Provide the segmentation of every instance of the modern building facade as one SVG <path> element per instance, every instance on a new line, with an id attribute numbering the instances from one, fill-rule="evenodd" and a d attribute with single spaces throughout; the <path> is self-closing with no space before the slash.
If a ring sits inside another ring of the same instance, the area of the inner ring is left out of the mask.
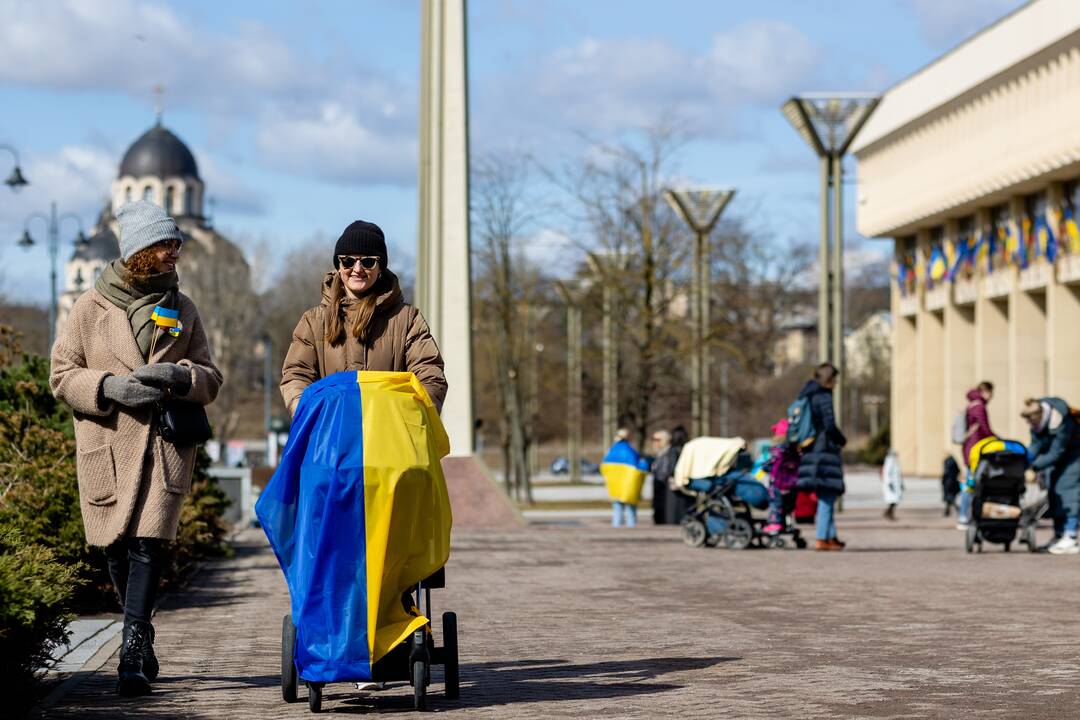
<path id="1" fill-rule="evenodd" d="M 887 91 L 853 147 L 858 161 L 857 227 L 864 235 L 894 240 L 891 428 L 893 441 L 908 472 L 938 476 L 946 452 L 960 453 L 948 438 L 953 417 L 965 407 L 964 393 L 982 379 L 994 382 L 996 393 L 989 412 L 996 433 L 1027 441 L 1028 432 L 1019 414 L 1024 398 L 1053 393 L 1080 405 L 1080 236 L 1074 219 L 1080 199 L 1080 3 L 1075 0 L 1033 0 Z"/>

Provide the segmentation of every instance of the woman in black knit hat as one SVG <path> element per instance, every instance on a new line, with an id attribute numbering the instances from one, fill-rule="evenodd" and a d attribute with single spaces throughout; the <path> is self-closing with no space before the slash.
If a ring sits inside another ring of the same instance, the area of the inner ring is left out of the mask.
<path id="1" fill-rule="evenodd" d="M 441 409 L 447 390 L 442 357 L 425 320 L 418 309 L 404 302 L 398 279 L 389 268 L 386 242 L 382 230 L 373 223 L 358 220 L 348 226 L 337 241 L 332 259 L 334 269 L 326 273 L 322 283 L 322 302 L 304 313 L 296 327 L 284 364 L 280 389 L 290 414 L 294 413 L 304 389 L 320 379 L 336 372 L 356 370 L 409 371 L 414 373 L 437 407 Z"/>

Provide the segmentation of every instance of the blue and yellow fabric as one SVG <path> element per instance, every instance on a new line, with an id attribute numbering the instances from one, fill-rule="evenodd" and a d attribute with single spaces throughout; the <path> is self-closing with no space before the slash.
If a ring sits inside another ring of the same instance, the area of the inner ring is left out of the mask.
<path id="1" fill-rule="evenodd" d="M 182 323 L 179 319 L 179 310 L 167 308 L 161 305 L 156 305 L 153 311 L 151 317 L 157 327 L 164 329 L 173 337 L 178 337 L 183 329 Z"/>
<path id="2" fill-rule="evenodd" d="M 647 462 L 626 440 L 618 440 L 604 457 L 600 466 L 600 472 L 604 479 L 611 500 L 635 505 L 640 501 L 642 488 L 648 467 Z"/>
<path id="3" fill-rule="evenodd" d="M 1036 253 L 1044 258 L 1051 263 L 1055 261 L 1057 254 L 1057 241 L 1056 237 L 1047 221 L 1045 214 L 1040 214 L 1035 218 L 1034 231 L 1034 238 Z"/>
<path id="4" fill-rule="evenodd" d="M 1074 211 L 1072 206 L 1067 204 L 1062 208 L 1061 227 L 1060 235 L 1062 236 L 1064 247 L 1070 254 L 1080 254 L 1080 228 L 1074 216 Z"/>
<path id="5" fill-rule="evenodd" d="M 926 270 L 926 278 L 929 284 L 936 284 L 946 279 L 948 275 L 949 263 L 941 245 L 934 245 L 931 249 Z"/>
<path id="6" fill-rule="evenodd" d="M 983 439 L 975 444 L 969 452 L 969 468 L 976 468 L 980 459 L 985 455 L 1000 453 L 1017 454 L 1027 456 L 1027 450 L 1023 443 L 1012 440 L 1006 440 L 991 436 Z"/>
<path id="7" fill-rule="evenodd" d="M 963 269 L 974 266 L 977 244 L 976 237 L 972 234 L 955 243 L 953 251 L 953 256 L 948 276 L 949 280 L 955 282 Z"/>
<path id="8" fill-rule="evenodd" d="M 373 664 L 430 620 L 405 611 L 401 594 L 442 567 L 448 559 L 452 516 L 440 460 L 449 452 L 449 441 L 434 405 L 412 372 L 341 372 L 323 379 L 306 388 L 298 405 L 280 464 L 256 503 L 256 513 L 283 570 L 290 594 L 293 621 L 297 629 L 296 665 L 301 679 L 314 682 L 370 681 Z"/>

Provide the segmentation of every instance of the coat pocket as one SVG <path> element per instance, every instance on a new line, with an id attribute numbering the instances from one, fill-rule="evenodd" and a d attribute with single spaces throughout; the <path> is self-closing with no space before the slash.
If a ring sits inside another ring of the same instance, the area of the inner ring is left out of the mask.
<path id="1" fill-rule="evenodd" d="M 108 505 L 116 502 L 116 476 L 115 465 L 111 446 L 106 445 L 95 449 L 86 451 L 78 450 L 77 455 L 77 475 L 79 483 L 80 492 L 90 505 Z"/>
<path id="2" fill-rule="evenodd" d="M 179 448 L 171 442 L 165 441 L 158 437 L 163 465 L 163 478 L 165 490 L 170 493 L 179 494 L 186 494 L 191 490 L 192 477 L 196 448 L 192 447 Z"/>

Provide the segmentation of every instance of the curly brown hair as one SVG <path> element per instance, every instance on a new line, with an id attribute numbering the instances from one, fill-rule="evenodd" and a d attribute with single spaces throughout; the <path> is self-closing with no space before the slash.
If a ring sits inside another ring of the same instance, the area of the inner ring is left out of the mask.
<path id="1" fill-rule="evenodd" d="M 168 239 L 147 247 L 137 252 L 123 263 L 130 278 L 140 280 L 156 274 L 155 267 L 158 261 L 156 253 L 168 244 L 176 242 L 175 240 Z"/>

